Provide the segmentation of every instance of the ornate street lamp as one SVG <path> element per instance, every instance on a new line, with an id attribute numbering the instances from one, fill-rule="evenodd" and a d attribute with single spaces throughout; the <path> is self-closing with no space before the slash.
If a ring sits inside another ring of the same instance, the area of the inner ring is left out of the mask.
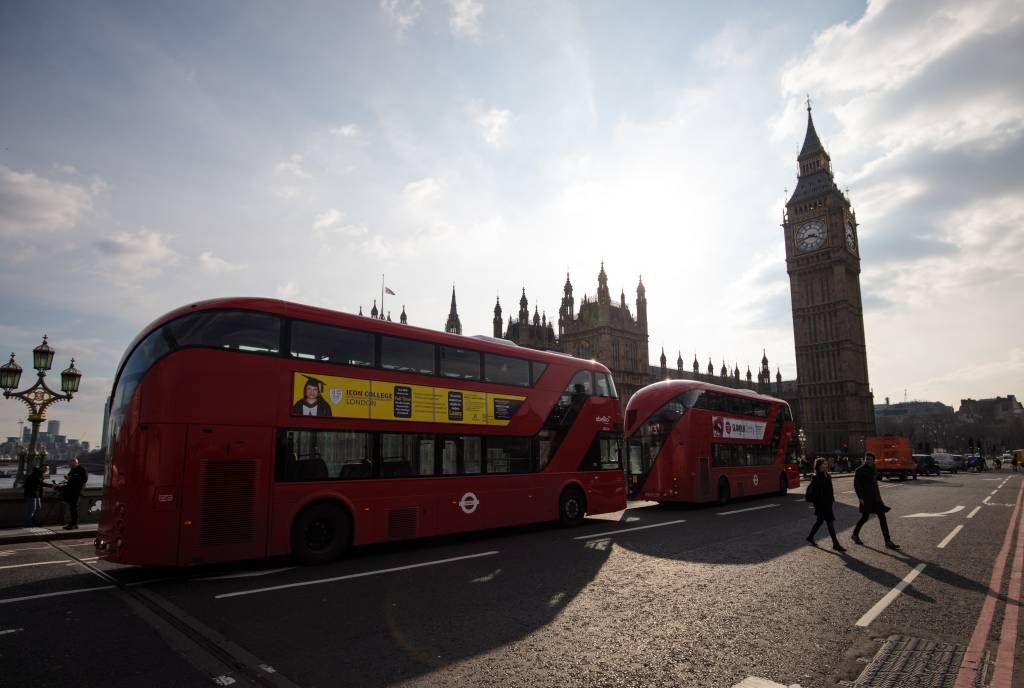
<path id="1" fill-rule="evenodd" d="M 47 407 L 58 401 L 70 401 L 74 394 L 78 392 L 82 374 L 75 366 L 73 357 L 69 367 L 61 372 L 61 394 L 51 390 L 45 382 L 46 371 L 50 370 L 55 353 L 54 349 L 48 345 L 45 334 L 42 343 L 33 350 L 33 366 L 37 371 L 37 381 L 30 387 L 19 392 L 13 392 L 20 382 L 22 368 L 15 360 L 15 354 L 12 353 L 9 361 L 0 367 L 0 386 L 3 390 L 4 397 L 17 399 L 25 403 L 29 408 L 28 421 L 33 425 L 29 450 L 27 455 L 19 455 L 19 464 L 14 484 L 15 489 L 23 483 L 26 466 L 26 458 L 34 463 L 40 455 L 38 444 L 39 427 L 46 418 Z"/>

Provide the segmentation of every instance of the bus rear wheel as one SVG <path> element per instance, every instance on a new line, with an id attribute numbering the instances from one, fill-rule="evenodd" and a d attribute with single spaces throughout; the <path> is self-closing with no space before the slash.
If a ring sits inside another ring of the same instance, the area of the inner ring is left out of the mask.
<path id="1" fill-rule="evenodd" d="M 586 508 L 586 500 L 582 490 L 577 487 L 567 487 L 561 494 L 559 500 L 559 521 L 564 526 L 570 527 L 579 525 L 583 521 Z"/>
<path id="2" fill-rule="evenodd" d="M 304 509 L 294 521 L 291 530 L 291 550 L 295 559 L 305 564 L 320 564 L 338 559 L 350 546 L 352 534 L 351 519 L 345 510 L 338 505 L 327 503 L 318 503 Z"/>
<path id="3" fill-rule="evenodd" d="M 718 499 L 717 497 L 718 504 L 724 506 L 730 501 L 730 490 L 728 480 L 724 477 L 719 479 L 718 488 Z"/>

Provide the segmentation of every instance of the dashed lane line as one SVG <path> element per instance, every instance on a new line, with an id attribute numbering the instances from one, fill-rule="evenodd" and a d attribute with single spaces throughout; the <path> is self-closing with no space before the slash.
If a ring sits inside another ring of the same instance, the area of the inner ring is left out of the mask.
<path id="1" fill-rule="evenodd" d="M 955 536 L 965 527 L 961 524 L 956 526 L 937 546 L 937 548 L 944 549 Z"/>
<path id="2" fill-rule="evenodd" d="M 967 517 L 968 519 L 972 518 L 980 511 L 981 507 L 982 506 L 977 506 L 969 513 Z"/>
<path id="3" fill-rule="evenodd" d="M 499 554 L 498 550 L 432 561 L 409 565 L 326 578 L 254 589 L 216 595 L 213 599 L 222 599 L 308 586 L 328 583 L 401 571 L 414 569 L 489 556 Z"/>
<path id="4" fill-rule="evenodd" d="M 73 561 L 66 559 L 54 560 L 47 561 L 26 563 L 20 564 L 0 566 L 0 570 L 12 569 L 33 566 L 60 564 L 69 564 Z"/>
<path id="5" fill-rule="evenodd" d="M 746 512 L 771 508 L 780 506 L 778 503 L 764 505 L 734 510 L 716 513 L 715 516 L 720 516 L 729 515 Z"/>
<path id="6" fill-rule="evenodd" d="M 900 595 L 905 588 L 909 586 L 918 575 L 925 569 L 926 564 L 918 564 L 912 571 L 911 571 L 890 591 L 858 620 L 855 625 L 859 627 L 867 627 Z"/>
<path id="7" fill-rule="evenodd" d="M 112 589 L 117 586 L 112 585 L 105 586 L 97 586 L 47 593 L 10 598 L 0 599 L 0 605 L 18 602 L 51 597 L 61 596 Z"/>
<path id="8" fill-rule="evenodd" d="M 647 525 L 609 531 L 581 536 L 577 536 L 572 539 L 576 540 L 588 540 L 615 535 L 622 533 L 653 528 L 685 523 L 685 520 L 674 520 L 667 522 Z"/>

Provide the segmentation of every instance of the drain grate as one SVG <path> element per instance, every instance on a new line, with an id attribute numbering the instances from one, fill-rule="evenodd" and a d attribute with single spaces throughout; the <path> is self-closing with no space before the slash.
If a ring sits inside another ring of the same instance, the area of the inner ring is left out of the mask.
<path id="1" fill-rule="evenodd" d="M 964 654 L 964 648 L 956 645 L 935 642 L 907 636 L 892 635 L 886 639 L 881 648 L 852 685 L 855 688 L 953 688 Z"/>

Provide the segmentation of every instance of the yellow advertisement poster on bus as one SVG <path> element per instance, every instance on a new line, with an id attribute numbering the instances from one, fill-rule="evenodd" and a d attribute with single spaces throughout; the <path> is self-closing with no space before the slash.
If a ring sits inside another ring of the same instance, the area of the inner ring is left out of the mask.
<path id="1" fill-rule="evenodd" d="M 360 419 L 507 426 L 524 401 L 526 396 L 495 394 L 455 388 L 430 386 L 296 372 L 293 376 L 293 396 L 292 415 Z"/>

